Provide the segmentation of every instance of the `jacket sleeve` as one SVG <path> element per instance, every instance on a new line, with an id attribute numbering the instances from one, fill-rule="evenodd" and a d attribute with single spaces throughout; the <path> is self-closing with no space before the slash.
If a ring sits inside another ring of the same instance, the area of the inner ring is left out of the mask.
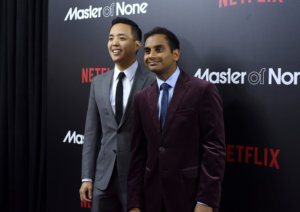
<path id="1" fill-rule="evenodd" d="M 95 83 L 93 79 L 90 89 L 90 93 L 87 113 L 86 118 L 85 130 L 84 137 L 84 141 L 82 153 L 82 179 L 87 178 L 94 179 L 95 173 L 96 162 L 97 158 L 97 154 L 101 145 L 100 146 L 101 132 L 101 124 L 99 112 L 97 106 L 95 99 Z"/>
<path id="2" fill-rule="evenodd" d="M 201 153 L 202 151 L 201 165 L 199 181 L 198 190 L 196 201 L 202 202 L 216 209 L 219 205 L 221 192 L 221 185 L 223 178 L 225 167 L 226 152 L 225 141 L 224 123 L 223 116 L 222 101 L 218 91 L 214 84 L 209 83 L 204 89 L 203 95 L 201 99 L 200 98 L 201 104 L 200 102 L 201 107 L 199 115 L 201 139 Z"/>
<path id="3" fill-rule="evenodd" d="M 146 141 L 144 131 L 142 125 L 141 112 L 138 103 L 142 101 L 137 94 L 134 101 L 134 109 L 133 130 L 131 148 L 131 156 L 129 172 L 128 177 L 127 208 L 129 210 L 133 208 L 138 208 L 143 209 L 144 205 L 143 188 L 144 177 L 145 167 L 147 156 L 146 145 Z"/>

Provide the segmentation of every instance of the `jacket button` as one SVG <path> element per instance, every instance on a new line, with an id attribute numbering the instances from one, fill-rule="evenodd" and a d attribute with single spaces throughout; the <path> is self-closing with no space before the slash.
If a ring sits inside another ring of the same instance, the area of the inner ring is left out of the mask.
<path id="1" fill-rule="evenodd" d="M 165 148 L 161 146 L 160 148 L 159 146 L 159 150 L 162 154 L 165 150 Z"/>
<path id="2" fill-rule="evenodd" d="M 113 151 L 116 155 L 117 151 L 117 150 L 113 150 Z"/>

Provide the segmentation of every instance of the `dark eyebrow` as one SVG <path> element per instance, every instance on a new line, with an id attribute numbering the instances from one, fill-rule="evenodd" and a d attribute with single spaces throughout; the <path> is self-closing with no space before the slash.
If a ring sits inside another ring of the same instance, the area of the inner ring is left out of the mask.
<path id="1" fill-rule="evenodd" d="M 165 46 L 161 45 L 156 45 L 158 46 L 154 46 L 154 48 L 163 48 Z"/>
<path id="2" fill-rule="evenodd" d="M 157 48 L 163 48 L 165 46 L 163 45 L 155 45 L 157 46 L 152 47 L 156 49 Z M 151 48 L 149 47 L 144 47 L 144 50 L 149 49 Z"/>
<path id="3" fill-rule="evenodd" d="M 118 36 L 127 36 L 127 35 L 123 33 L 119 33 L 119 34 L 116 35 Z M 109 34 L 109 37 L 114 36 L 113 34 Z"/>
<path id="4" fill-rule="evenodd" d="M 121 33 L 116 36 L 128 36 L 126 34 L 122 33 Z"/>

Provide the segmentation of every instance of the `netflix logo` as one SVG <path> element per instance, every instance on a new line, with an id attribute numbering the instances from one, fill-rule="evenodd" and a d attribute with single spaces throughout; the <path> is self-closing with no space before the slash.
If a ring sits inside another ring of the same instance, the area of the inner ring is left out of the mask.
<path id="1" fill-rule="evenodd" d="M 227 163 L 236 163 L 253 164 L 259 166 L 264 166 L 270 168 L 274 168 L 278 170 L 280 169 L 278 161 L 278 156 L 280 152 L 280 149 L 266 148 L 262 148 L 250 146 L 236 145 L 228 144 L 227 147 Z"/>
<path id="2" fill-rule="evenodd" d="M 256 3 L 283 3 L 284 0 L 219 0 L 219 8 L 223 8 L 224 7 L 240 5 Z"/>
<path id="3" fill-rule="evenodd" d="M 108 67 L 101 67 L 103 68 L 97 67 L 84 67 L 86 68 L 82 68 L 82 84 L 89 83 L 91 83 L 93 77 L 98 75 L 101 74 L 101 75 L 106 72 L 110 71 L 110 68 Z"/>

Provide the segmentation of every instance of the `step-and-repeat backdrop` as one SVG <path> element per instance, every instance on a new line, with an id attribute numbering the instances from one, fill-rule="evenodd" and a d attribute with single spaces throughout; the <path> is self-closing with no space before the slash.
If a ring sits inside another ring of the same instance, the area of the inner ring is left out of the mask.
<path id="1" fill-rule="evenodd" d="M 90 83 L 93 77 L 112 70 L 113 66 L 107 50 L 108 35 L 112 19 L 120 15 L 136 21 L 145 33 L 156 26 L 166 27 L 177 34 L 181 43 L 181 58 L 179 64 L 181 68 L 191 75 L 211 82 L 217 85 L 223 98 L 227 148 L 227 162 L 221 202 L 221 212 L 251 212 L 269 211 L 280 212 L 289 210 L 300 211 L 300 168 L 300 5 L 300 0 L 143 0 L 126 0 L 122 1 L 106 0 L 49 0 L 48 69 L 48 138 L 47 177 L 47 207 L 49 212 L 70 211 L 89 211 L 89 205 L 81 204 L 79 198 L 81 154 Z M 142 49 L 138 55 L 140 62 L 143 57 Z"/>

